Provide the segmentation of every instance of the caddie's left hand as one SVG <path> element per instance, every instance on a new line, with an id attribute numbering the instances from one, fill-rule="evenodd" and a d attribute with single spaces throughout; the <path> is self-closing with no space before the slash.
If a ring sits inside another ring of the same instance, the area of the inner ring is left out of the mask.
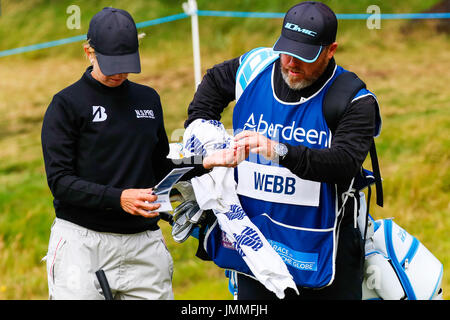
<path id="1" fill-rule="evenodd" d="M 254 131 L 250 131 L 246 130 L 241 132 L 234 137 L 234 140 L 237 148 L 244 148 L 252 153 L 259 154 L 263 156 L 269 160 L 273 160 L 277 157 L 274 151 L 274 148 L 277 142 L 270 139 L 261 134 Z"/>

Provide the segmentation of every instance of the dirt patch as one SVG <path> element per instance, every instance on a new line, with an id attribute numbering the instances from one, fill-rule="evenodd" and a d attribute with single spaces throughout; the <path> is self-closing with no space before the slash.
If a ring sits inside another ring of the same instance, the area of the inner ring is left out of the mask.
<path id="1" fill-rule="evenodd" d="M 425 25 L 433 27 L 437 32 L 442 33 L 450 34 L 450 19 L 428 19 L 422 20 L 416 19 L 418 20 L 411 20 L 401 28 L 402 33 L 406 35 L 411 33 L 414 29 L 424 27 Z M 446 13 L 450 12 L 450 0 L 443 0 L 433 6 L 429 9 L 422 12 L 423 13 Z"/>

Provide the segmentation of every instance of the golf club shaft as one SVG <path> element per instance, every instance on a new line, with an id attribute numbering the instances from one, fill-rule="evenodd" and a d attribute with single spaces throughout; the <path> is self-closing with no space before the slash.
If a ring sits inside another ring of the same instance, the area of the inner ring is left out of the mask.
<path id="1" fill-rule="evenodd" d="M 113 298 L 111 290 L 105 274 L 103 270 L 101 269 L 95 272 L 96 275 L 103 292 L 103 294 L 105 298 L 105 300 L 113 300 Z"/>

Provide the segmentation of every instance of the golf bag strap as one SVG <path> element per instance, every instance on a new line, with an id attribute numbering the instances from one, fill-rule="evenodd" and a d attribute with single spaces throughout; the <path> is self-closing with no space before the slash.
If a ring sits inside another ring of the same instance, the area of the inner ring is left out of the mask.
<path id="1" fill-rule="evenodd" d="M 197 251 L 195 255 L 202 260 L 207 261 L 212 261 L 205 249 L 203 245 L 207 231 L 212 225 L 215 222 L 216 218 L 212 210 L 206 210 L 205 220 L 201 222 L 200 226 L 199 227 L 199 235 Z"/>
<path id="2" fill-rule="evenodd" d="M 372 144 L 370 150 L 370 154 L 372 165 L 373 173 L 375 178 L 376 194 L 376 202 L 378 206 L 383 207 L 383 195 L 382 182 L 379 165 L 378 160 L 375 143 L 374 139 L 372 137 Z"/>

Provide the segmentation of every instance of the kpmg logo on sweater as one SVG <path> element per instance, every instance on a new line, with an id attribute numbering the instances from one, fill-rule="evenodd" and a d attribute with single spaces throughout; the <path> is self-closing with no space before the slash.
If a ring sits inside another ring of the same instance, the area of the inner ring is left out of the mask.
<path id="1" fill-rule="evenodd" d="M 325 147 L 329 146 L 331 141 L 329 141 L 331 138 L 326 131 L 319 131 L 315 129 L 306 129 L 300 126 L 294 121 L 287 125 L 275 123 L 270 123 L 264 120 L 264 114 L 255 117 L 254 113 L 252 113 L 244 125 L 243 130 L 255 131 L 264 135 L 273 140 L 280 141 L 281 138 L 288 142 L 293 140 L 301 143 L 306 142 L 312 145 L 317 145 Z"/>
<path id="2" fill-rule="evenodd" d="M 139 118 L 144 118 L 155 119 L 155 116 L 153 110 L 149 109 L 150 110 L 135 110 L 136 114 L 136 116 L 139 120 Z"/>

